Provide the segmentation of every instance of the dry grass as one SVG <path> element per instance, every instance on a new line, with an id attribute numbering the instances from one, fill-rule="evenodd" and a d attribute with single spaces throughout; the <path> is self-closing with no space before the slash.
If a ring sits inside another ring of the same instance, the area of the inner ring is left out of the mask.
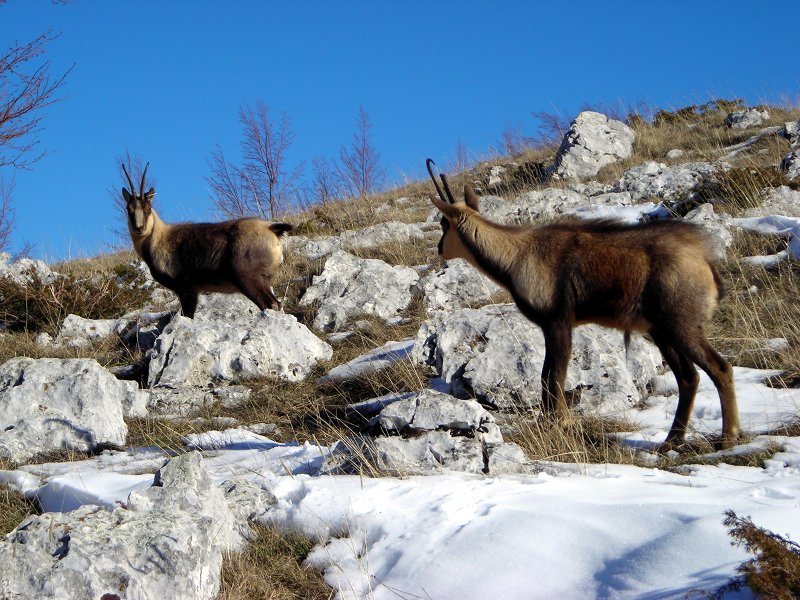
<path id="1" fill-rule="evenodd" d="M 312 569 L 303 567 L 302 563 L 314 545 L 313 541 L 296 532 L 281 530 L 270 526 L 256 525 L 253 529 L 255 537 L 242 552 L 226 554 L 223 561 L 220 590 L 217 600 L 303 600 L 330 599 L 334 591 L 325 584 L 320 573 Z"/>
<path id="2" fill-rule="evenodd" d="M 26 517 L 36 512 L 34 506 L 20 493 L 12 490 L 4 485 L 0 485 L 0 539 L 17 527 Z"/>
<path id="3" fill-rule="evenodd" d="M 789 383 L 800 381 L 800 277 L 800 266 L 786 262 L 771 270 L 752 266 L 742 262 L 740 256 L 777 252 L 774 240 L 748 234 L 740 233 L 736 236 L 730 259 L 723 264 L 723 275 L 727 291 L 720 304 L 709 329 L 709 336 L 713 344 L 737 365 L 768 369 L 779 369 L 785 371 L 784 380 Z M 789 345 L 788 349 L 779 351 L 766 350 L 763 340 L 772 338 L 785 338 Z"/>

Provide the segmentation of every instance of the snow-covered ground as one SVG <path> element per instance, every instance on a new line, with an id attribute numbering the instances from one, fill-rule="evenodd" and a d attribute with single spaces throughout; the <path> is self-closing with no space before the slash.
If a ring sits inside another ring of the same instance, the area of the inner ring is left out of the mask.
<path id="1" fill-rule="evenodd" d="M 420 598 L 681 598 L 692 589 L 712 590 L 728 581 L 747 554 L 732 545 L 722 521 L 727 508 L 752 517 L 756 524 L 800 540 L 800 439 L 759 436 L 752 445 L 776 444 L 782 449 L 762 468 L 721 465 L 691 467 L 687 475 L 623 465 L 571 465 L 549 462 L 538 474 L 491 477 L 454 473 L 424 477 L 372 478 L 318 474 L 329 450 L 311 445 L 281 444 L 239 429 L 193 436 L 187 441 L 204 452 L 208 469 L 220 483 L 233 477 L 247 478 L 270 490 L 278 501 L 269 514 L 272 522 L 313 535 L 320 541 L 308 559 L 343 598 L 415 599 Z M 37 496 L 45 511 L 66 511 L 87 503 L 111 506 L 126 501 L 129 492 L 150 486 L 164 456 L 160 451 L 144 449 L 135 453 L 107 452 L 91 460 L 31 466 L 1 477 Z M 737 368 L 735 373 L 743 426 L 750 432 L 763 432 L 800 412 L 800 390 L 773 389 L 761 383 L 771 372 Z M 676 398 L 667 374 L 646 408 L 628 413 L 642 428 L 626 437 L 632 444 L 647 446 L 663 440 L 672 418 Z M 699 431 L 720 431 L 719 400 L 709 381 L 703 379 L 691 423 Z M 750 598 L 748 591 L 728 597 Z"/>

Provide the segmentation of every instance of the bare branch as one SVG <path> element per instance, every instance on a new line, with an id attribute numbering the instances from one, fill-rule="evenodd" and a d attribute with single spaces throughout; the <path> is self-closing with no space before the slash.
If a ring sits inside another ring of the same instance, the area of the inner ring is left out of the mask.
<path id="1" fill-rule="evenodd" d="M 313 196 L 315 201 L 324 205 L 333 200 L 338 196 L 335 173 L 334 168 L 326 158 L 322 157 L 318 157 L 312 160 L 313 180 L 312 184 L 313 188 Z"/>
<path id="2" fill-rule="evenodd" d="M 37 66 L 31 64 L 44 54 L 47 44 L 58 37 L 50 31 L 25 44 L 11 47 L 0 58 L 0 166 L 10 165 L 19 168 L 26 168 L 43 157 L 46 152 L 34 150 L 39 142 L 36 134 L 40 129 L 43 109 L 62 99 L 57 94 L 64 83 L 72 67 L 59 77 L 52 80 L 50 73 L 51 61 L 46 60 Z"/>
<path id="3" fill-rule="evenodd" d="M 0 252 L 6 251 L 10 243 L 10 238 L 15 226 L 15 212 L 12 201 L 14 186 L 15 185 L 13 179 L 7 180 L 0 174 Z"/>
<path id="4" fill-rule="evenodd" d="M 337 171 L 343 190 L 350 195 L 364 197 L 377 191 L 382 187 L 385 181 L 385 173 L 380 163 L 380 157 L 372 142 L 370 135 L 371 124 L 368 116 L 363 107 L 359 107 L 356 129 L 349 147 L 340 147 Z"/>
<path id="5" fill-rule="evenodd" d="M 262 101 L 257 101 L 255 108 L 245 105 L 240 110 L 240 120 L 243 130 L 241 145 L 243 163 L 240 167 L 227 162 L 219 146 L 212 154 L 209 160 L 212 173 L 207 179 L 212 191 L 212 197 L 215 204 L 222 213 L 231 217 L 256 216 L 263 218 L 273 218 L 287 210 L 293 202 L 302 172 L 302 164 L 291 170 L 287 170 L 287 151 L 294 137 L 288 117 L 283 113 L 277 123 L 271 119 L 267 105 Z"/>

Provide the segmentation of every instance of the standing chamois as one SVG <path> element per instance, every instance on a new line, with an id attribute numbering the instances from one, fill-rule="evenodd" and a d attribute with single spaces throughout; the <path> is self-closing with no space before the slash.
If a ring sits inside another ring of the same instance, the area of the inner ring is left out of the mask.
<path id="1" fill-rule="evenodd" d="M 677 379 L 680 400 L 665 445 L 678 445 L 683 442 L 699 380 L 695 364 L 707 373 L 719 392 L 723 420 L 722 447 L 731 447 L 739 435 L 740 427 L 731 365 L 711 347 L 704 332 L 704 324 L 710 318 L 720 296 L 721 280 L 715 266 L 710 242 L 699 226 L 671 219 L 632 226 L 608 220 L 558 222 L 540 226 L 502 226 L 480 216 L 478 199 L 471 186 L 465 185 L 464 201 L 455 200 L 444 174 L 440 174 L 446 195 L 439 186 L 428 158 L 427 167 L 439 197 L 429 196 L 443 216 L 441 223 L 443 234 L 437 250 L 446 259 L 461 257 L 509 291 L 522 314 L 542 329 L 545 340 L 545 356 L 542 373 L 543 412 L 554 413 L 560 421 L 571 420 L 563 390 L 571 351 L 572 329 L 579 324 L 595 323 L 625 331 L 626 345 L 631 331 L 648 332 Z"/>
<path id="2" fill-rule="evenodd" d="M 200 292 L 242 293 L 260 308 L 280 309 L 280 304 L 271 287 L 272 278 L 283 260 L 280 236 L 293 229 L 289 223 L 270 223 L 254 218 L 244 218 L 225 222 L 169 224 L 163 222 L 152 207 L 155 191 L 152 186 L 145 194 L 145 181 L 148 164 L 143 171 L 138 194 L 124 163 L 122 167 L 131 189 L 122 188 L 122 195 L 126 204 L 129 230 L 135 251 L 147 264 L 154 279 L 177 294 L 184 316 L 194 317 Z"/>

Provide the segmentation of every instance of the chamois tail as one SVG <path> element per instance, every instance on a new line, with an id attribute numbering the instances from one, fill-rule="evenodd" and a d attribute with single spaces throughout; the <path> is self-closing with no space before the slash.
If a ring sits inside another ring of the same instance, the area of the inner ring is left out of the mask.
<path id="1" fill-rule="evenodd" d="M 726 289 L 724 283 L 720 274 L 718 270 L 712 262 L 709 266 L 710 266 L 715 284 L 717 288 L 718 297 L 718 301 L 723 299 L 726 294 Z"/>

